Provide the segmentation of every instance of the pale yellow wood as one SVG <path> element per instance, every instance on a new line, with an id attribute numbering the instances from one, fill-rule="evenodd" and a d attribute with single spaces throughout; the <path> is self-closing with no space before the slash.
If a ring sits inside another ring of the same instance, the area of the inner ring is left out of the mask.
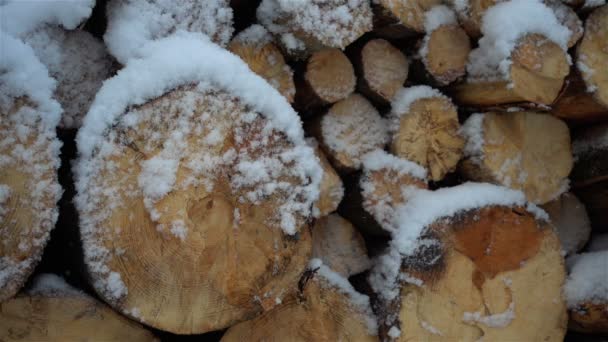
<path id="1" fill-rule="evenodd" d="M 128 341 L 133 342 L 158 341 L 153 334 L 145 329 L 140 325 L 121 316 L 105 305 L 83 294 L 50 296 L 46 295 L 21 295 L 4 303 L 0 304 L 0 340 L 5 342 L 48 341 L 109 341 Z"/>
<path id="2" fill-rule="evenodd" d="M 378 341 L 377 336 L 369 334 L 363 315 L 349 300 L 346 296 L 330 285 L 326 281 L 315 276 L 304 284 L 304 288 L 298 300 L 292 300 L 283 304 L 255 319 L 238 324 L 230 328 L 222 338 L 222 342 L 243 341 L 274 341 L 278 342 L 289 341 L 299 341 L 303 342 L 314 341 L 324 342 L 343 341 Z"/>
<path id="3" fill-rule="evenodd" d="M 118 301 L 107 292 L 107 286 L 98 292 L 118 310 L 128 315 L 135 309 L 140 313 L 134 318 L 160 329 L 183 334 L 199 333 L 221 329 L 254 316 L 276 305 L 276 299 L 289 297 L 310 258 L 312 244 L 306 216 L 294 215 L 297 232 L 294 236 L 287 235 L 281 228 L 277 211 L 290 195 L 277 192 L 254 203 L 242 199 L 248 190 L 231 188 L 230 177 L 237 176 L 230 163 L 222 163 L 198 175 L 189 166 L 203 145 L 210 157 L 220 158 L 232 149 L 250 155 L 253 159 L 262 154 L 274 157 L 283 147 L 291 144 L 285 136 L 276 131 L 270 132 L 262 130 L 269 121 L 257 113 L 246 122 L 235 119 L 250 112 L 232 97 L 220 92 L 211 92 L 189 88 L 180 88 L 138 108 L 142 119 L 132 129 L 116 124 L 108 142 L 121 152 L 108 156 L 100 156 L 99 165 L 105 165 L 90 186 L 122 185 L 113 197 L 96 196 L 98 211 L 111 210 L 107 218 L 97 224 L 95 231 L 83 231 L 86 249 L 93 254 L 101 246 L 112 255 L 102 266 L 118 274 L 128 291 Z M 141 195 L 133 196 L 129 189 L 137 188 L 142 167 L 140 161 L 158 157 L 177 122 L 203 122 L 202 131 L 189 134 L 185 143 L 187 151 L 177 169 L 174 189 L 152 205 L 160 217 L 155 222 Z M 89 270 L 95 284 L 108 282 L 107 276 L 93 258 L 88 258 Z M 182 237 L 169 229 L 175 221 L 182 221 L 188 234 Z M 185 119 L 179 104 L 192 103 L 192 116 Z M 206 143 L 212 129 L 221 136 L 212 146 Z M 297 186 L 306 180 L 284 177 L 283 181 Z M 178 187 L 194 175 L 198 184 Z M 259 145 L 266 138 L 266 145 Z M 112 206 L 117 200 L 121 205 Z M 95 212 L 86 215 L 94 217 Z"/>
<path id="4" fill-rule="evenodd" d="M 353 66 L 344 53 L 338 49 L 323 49 L 311 55 L 307 63 L 304 78 L 314 93 L 325 103 L 333 103 L 343 99 L 350 95 L 355 90 L 356 81 Z"/>
<path id="5" fill-rule="evenodd" d="M 588 89 L 593 90 L 593 95 L 596 100 L 605 107 L 608 108 L 608 4 L 594 10 L 589 16 L 585 24 L 585 32 L 582 40 L 577 50 L 577 66 L 583 77 Z"/>
<path id="6" fill-rule="evenodd" d="M 440 180 L 448 173 L 455 169 L 462 155 L 464 140 L 459 133 L 460 128 L 456 108 L 448 98 L 440 97 L 420 98 L 411 104 L 408 113 L 400 113 L 398 130 L 392 135 L 391 152 L 398 156 L 415 162 L 426 168 L 429 173 L 429 179 L 436 181 Z"/>
<path id="7" fill-rule="evenodd" d="M 447 85 L 465 75 L 468 56 L 471 49 L 469 38 L 464 30 L 457 24 L 443 25 L 432 31 L 428 37 L 427 48 L 427 54 L 423 60 L 427 70 L 437 82 L 443 85 Z"/>
<path id="8" fill-rule="evenodd" d="M 477 341 L 481 338 L 490 341 L 562 341 L 566 331 L 567 316 L 562 291 L 565 274 L 563 259 L 560 254 L 559 242 L 548 223 L 538 221 L 522 209 L 492 207 L 470 211 L 450 220 L 433 224 L 431 229 L 441 242 L 441 259 L 431 268 L 417 268 L 406 263 L 403 270 L 423 280 L 423 286 L 408 284 L 402 286 L 398 321 L 401 331 L 400 341 Z M 483 317 L 506 314 L 506 319 L 483 322 Z M 465 313 L 480 313 L 477 320 L 466 317 Z M 514 315 L 509 315 L 511 309 Z"/>
<path id="9" fill-rule="evenodd" d="M 552 200 L 561 194 L 567 187 L 567 178 L 573 166 L 573 161 L 569 130 L 565 123 L 551 115 L 528 112 L 515 112 L 511 113 L 484 113 L 482 128 L 483 139 L 482 158 L 465 159 L 461 164 L 460 170 L 464 176 L 471 180 L 491 182 L 523 191 L 529 200 L 535 203 L 542 204 Z"/>
<path id="10" fill-rule="evenodd" d="M 360 53 L 360 58 L 362 78 L 361 82 L 365 82 L 364 88 L 385 101 L 390 102 L 396 93 L 404 84 L 407 78 L 408 72 L 408 61 L 404 54 L 390 43 L 383 39 L 373 39 L 365 44 Z"/>
<path id="11" fill-rule="evenodd" d="M 312 233 L 313 243 L 313 250 L 312 254 L 313 258 L 318 258 L 322 260 L 324 265 L 326 265 L 334 271 L 346 278 L 364 271 L 370 267 L 371 263 L 367 255 L 367 249 L 362 236 L 351 223 L 337 214 L 332 214 L 317 221 L 313 227 Z"/>
<path id="12" fill-rule="evenodd" d="M 23 285 L 41 257 L 48 238 L 57 218 L 56 203 L 59 199 L 61 192 L 57 177 L 57 170 L 59 166 L 58 154 L 59 142 L 56 138 L 54 128 L 45 127 L 40 118 L 36 119 L 37 108 L 27 98 L 20 98 L 15 100 L 11 108 L 6 112 L 0 112 L 0 171 L 0 186 L 4 195 L 0 195 L 0 273 L 4 273 L 0 279 L 0 302 L 14 296 Z M 18 112 L 27 113 L 31 111 L 33 120 L 16 119 Z"/>
<path id="13" fill-rule="evenodd" d="M 429 10 L 433 7 L 441 4 L 441 0 L 379 0 L 378 3 L 391 14 L 396 18 L 399 19 L 401 25 L 410 30 L 418 32 L 424 32 L 424 28 L 425 12 Z"/>
<path id="14" fill-rule="evenodd" d="M 456 11 L 459 21 L 464 29 L 470 37 L 475 39 L 481 37 L 481 25 L 483 16 L 486 10 L 502 0 L 467 0 L 468 5 L 466 11 Z M 448 0 L 452 7 L 456 9 L 458 8 L 455 4 L 458 0 Z"/>
<path id="15" fill-rule="evenodd" d="M 292 103 L 295 95 L 295 85 L 293 79 L 293 72 L 290 66 L 286 64 L 284 57 L 280 50 L 271 42 L 256 44 L 233 40 L 228 46 L 229 50 L 240 57 L 247 64 L 251 70 L 265 79 L 285 97 L 288 102 Z"/>
<path id="16" fill-rule="evenodd" d="M 328 215 L 336 210 L 342 199 L 344 194 L 344 190 L 343 183 L 340 177 L 331 165 L 318 145 L 315 148 L 315 154 L 319 159 L 324 172 L 320 187 L 320 194 L 315 206 L 319 211 L 319 216 L 323 217 Z"/>

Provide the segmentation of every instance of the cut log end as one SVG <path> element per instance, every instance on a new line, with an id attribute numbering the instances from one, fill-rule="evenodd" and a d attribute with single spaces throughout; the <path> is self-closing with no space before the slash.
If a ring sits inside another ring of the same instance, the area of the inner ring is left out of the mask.
<path id="1" fill-rule="evenodd" d="M 319 198 L 315 206 L 319 211 L 319 217 L 324 217 L 335 211 L 340 203 L 344 195 L 344 190 L 343 183 L 340 177 L 331 165 L 320 148 L 315 141 L 315 154 L 320 160 L 324 172 L 320 187 L 320 193 Z"/>
<path id="2" fill-rule="evenodd" d="M 587 86 L 587 89 L 601 105 L 608 108 L 608 74 L 604 71 L 608 69 L 608 4 L 595 10 L 588 18 L 585 25 L 585 34 L 577 50 L 577 66 Z"/>
<path id="3" fill-rule="evenodd" d="M 356 80 L 353 67 L 351 63 L 343 52 L 337 49 L 324 49 L 313 54 L 307 62 L 304 76 L 304 80 L 313 96 L 318 99 L 319 105 L 324 105 L 334 103 L 345 98 L 355 90 Z M 309 100 L 309 96 L 304 96 L 301 101 Z"/>
<path id="4" fill-rule="evenodd" d="M 542 206 L 549 216 L 550 220 L 555 228 L 560 241 L 565 255 L 572 255 L 581 250 L 588 243 L 591 232 L 591 225 L 584 205 L 571 193 L 565 193 L 558 198 Z"/>
<path id="5" fill-rule="evenodd" d="M 432 31 L 425 41 L 424 49 L 425 55 L 423 61 L 428 72 L 440 85 L 447 85 L 465 75 L 467 61 L 469 53 L 471 49 L 469 38 L 464 30 L 458 25 L 443 25 Z"/>
<path id="6" fill-rule="evenodd" d="M 405 284 L 401 289 L 398 323 L 401 333 L 399 341 L 424 340 L 476 340 L 480 338 L 495 340 L 562 340 L 565 334 L 567 318 L 566 307 L 562 294 L 562 285 L 566 275 L 557 238 L 548 224 L 537 220 L 522 208 L 488 207 L 463 213 L 452 219 L 440 221 L 431 226 L 430 231 L 437 236 L 442 246 L 441 259 L 431 268 L 422 268 L 417 264 L 404 263 L 402 271 L 423 281 L 423 285 Z M 407 260 L 417 260 L 424 257 L 414 257 Z"/>
<path id="7" fill-rule="evenodd" d="M 390 22 L 393 25 L 402 27 L 401 31 L 406 35 L 408 31 L 420 33 L 424 32 L 424 28 L 425 12 L 437 5 L 441 5 L 441 0 L 380 0 L 378 2 L 379 8 L 376 12 L 376 16 L 388 18 L 375 18 L 376 25 L 374 29 L 381 32 Z M 397 38 L 393 36 L 387 38 Z"/>
<path id="8" fill-rule="evenodd" d="M 480 127 L 471 131 L 466 128 L 468 144 L 480 143 L 480 150 L 467 151 L 468 158 L 464 159 L 460 166 L 461 173 L 468 179 L 495 183 L 523 191 L 529 200 L 535 203 L 542 204 L 552 200 L 565 191 L 568 183 L 567 178 L 573 166 L 573 160 L 568 127 L 560 120 L 550 115 L 527 112 L 503 113 L 505 114 L 489 113 L 484 115 Z M 474 118 L 470 118 L 469 124 L 464 124 L 468 129 L 473 122 Z"/>
<path id="9" fill-rule="evenodd" d="M 397 126 L 394 130 L 391 146 L 391 152 L 398 156 L 415 162 L 426 168 L 429 172 L 429 178 L 435 181 L 441 180 L 448 173 L 455 169 L 462 155 L 464 140 L 459 133 L 460 126 L 458 120 L 456 108 L 447 97 L 430 97 L 416 100 L 410 105 L 408 113 L 392 113 L 401 116 L 396 121 Z"/>

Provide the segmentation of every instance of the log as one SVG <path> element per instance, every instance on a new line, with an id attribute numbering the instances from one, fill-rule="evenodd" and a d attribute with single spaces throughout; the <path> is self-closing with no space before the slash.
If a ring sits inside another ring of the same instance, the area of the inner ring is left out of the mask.
<path id="1" fill-rule="evenodd" d="M 379 258 L 380 262 L 369 280 L 379 297 L 378 313 L 380 337 L 400 341 L 476 341 L 482 338 L 494 341 L 530 341 L 534 340 L 561 341 L 566 333 L 567 315 L 565 302 L 562 293 L 565 271 L 558 239 L 543 213 L 533 209 L 527 210 L 523 194 L 485 185 L 471 183 L 453 188 L 446 188 L 433 192 L 425 192 L 410 200 L 403 210 L 411 215 L 402 216 L 399 233 L 394 235 L 388 251 Z"/>
<path id="2" fill-rule="evenodd" d="M 389 39 L 398 39 L 407 37 L 415 34 L 424 32 L 424 13 L 429 10 L 434 6 L 441 4 L 441 0 L 379 0 L 373 4 L 374 18 L 374 33 L 382 37 Z"/>
<path id="3" fill-rule="evenodd" d="M 320 145 L 338 172 L 347 173 L 360 169 L 362 157 L 367 153 L 385 146 L 388 140 L 386 123 L 369 101 L 359 94 L 353 94 L 345 99 L 334 104 L 325 115 L 314 120 L 310 125 L 309 132 L 318 139 Z"/>
<path id="4" fill-rule="evenodd" d="M 343 183 L 340 177 L 331 165 L 322 151 L 314 138 L 310 138 L 308 141 L 311 146 L 315 149 L 315 154 L 320 161 L 323 171 L 323 177 L 321 181 L 319 198 L 315 205 L 319 212 L 318 216 L 323 217 L 328 215 L 337 209 L 344 195 L 344 190 Z"/>
<path id="5" fill-rule="evenodd" d="M 355 291 L 347 280 L 324 265 L 316 259 L 311 270 L 307 271 L 301 281 L 298 299 L 284 302 L 279 306 L 257 318 L 236 325 L 230 328 L 222 338 L 222 342 L 241 341 L 349 341 L 378 341 L 375 318 L 369 305 L 369 298 Z"/>
<path id="6" fill-rule="evenodd" d="M 565 78 L 569 72 L 567 53 L 557 44 L 538 34 L 530 34 L 521 38 L 516 45 L 510 56 L 512 63 L 506 80 L 497 79 L 489 81 L 485 81 L 483 76 L 477 79 L 470 77 L 473 73 L 470 66 L 473 61 L 469 57 L 469 77 L 465 83 L 453 87 L 450 92 L 457 104 L 479 107 L 526 102 L 548 105 L 552 104 L 558 96 L 562 87 Z"/>
<path id="7" fill-rule="evenodd" d="M 608 123 L 584 128 L 577 131 L 573 139 L 573 152 L 576 160 L 571 175 L 573 191 L 580 199 L 584 204 L 587 210 L 594 230 L 606 232 L 608 229 L 608 219 L 605 214 L 608 209 L 608 165 L 606 161 L 608 150 L 606 142 L 606 136 L 608 136 Z"/>
<path id="8" fill-rule="evenodd" d="M 113 59 L 109 56 L 103 43 L 86 31 L 80 30 L 68 30 L 55 26 L 46 26 L 29 33 L 23 40 L 33 48 L 36 54 L 43 64 L 48 68 L 50 76 L 57 80 L 57 87 L 54 96 L 61 105 L 63 109 L 62 119 L 59 126 L 66 129 L 79 128 L 83 119 L 103 81 L 111 76 L 114 70 Z"/>
<path id="9" fill-rule="evenodd" d="M 173 333 L 192 334 L 222 329 L 260 314 L 292 294 L 310 258 L 312 247 L 309 225 L 313 215 L 312 208 L 318 196 L 323 172 L 314 152 L 305 142 L 299 118 L 284 98 L 246 66 L 239 58 L 218 46 L 194 36 L 182 36 L 156 41 L 150 55 L 126 66 L 117 76 L 105 82 L 77 138 L 80 157 L 75 167 L 77 195 L 75 199 L 88 272 L 97 293 L 116 310 L 148 325 Z M 189 46 L 189 54 L 183 54 L 176 46 Z M 116 104 L 116 93 L 123 94 Z"/>
<path id="10" fill-rule="evenodd" d="M 277 40 L 281 45 L 288 57 L 299 60 L 306 59 L 311 53 L 327 47 L 332 48 L 343 49 L 364 34 L 372 29 L 372 12 L 368 1 L 358 0 L 351 1 L 337 0 L 328 1 L 322 0 L 316 0 L 297 2 L 274 0 L 263 0 L 257 10 L 257 20 L 273 34 L 277 36 Z"/>
<path id="11" fill-rule="evenodd" d="M 323 107 L 347 98 L 355 89 L 357 80 L 351 63 L 343 52 L 337 49 L 328 49 L 330 48 L 314 52 L 306 62 L 304 71 L 297 74 L 295 79 L 296 85 L 296 90 L 294 107 L 302 114 L 307 115 L 315 114 L 316 111 Z"/>
<path id="12" fill-rule="evenodd" d="M 58 216 L 57 202 L 61 196 L 62 190 L 57 178 L 57 173 L 60 163 L 59 158 L 61 143 L 57 138 L 55 129 L 60 120 L 61 110 L 59 103 L 51 99 L 55 83 L 48 75 L 48 71 L 36 57 L 33 50 L 19 40 L 0 32 L 3 52 L 0 62 L 0 109 L 0 303 L 14 296 L 23 285 L 39 261 Z"/>
<path id="13" fill-rule="evenodd" d="M 5 302 L 0 304 L 0 340 L 5 341 L 124 341 L 157 341 L 153 334 L 146 330 L 142 326 L 119 315 L 107 306 L 90 297 L 84 293 L 70 287 L 59 277 L 49 274 L 38 275 L 35 281 L 34 286 L 31 290 Z"/>
<path id="14" fill-rule="evenodd" d="M 608 310 L 608 287 L 605 282 L 608 277 L 608 251 L 604 250 L 602 251 L 590 252 L 572 256 L 567 260 L 569 271 L 569 275 L 564 287 L 564 292 L 568 302 L 568 306 L 570 314 L 569 329 L 580 332 L 591 333 L 604 334 L 608 333 L 608 317 L 606 313 Z"/>
<path id="15" fill-rule="evenodd" d="M 437 6 L 426 12 L 425 27 L 425 35 L 419 52 L 426 70 L 431 76 L 435 82 L 442 86 L 448 85 L 465 75 L 467 62 L 471 47 L 468 35 L 457 23 L 455 15 L 450 9 L 445 6 Z"/>
<path id="16" fill-rule="evenodd" d="M 281 52 L 273 43 L 270 34 L 260 25 L 256 25 L 251 26 L 238 34 L 228 45 L 228 49 L 233 53 L 240 57 L 249 67 L 254 72 L 265 79 L 286 98 L 288 102 L 292 103 L 296 92 L 293 77 L 293 72 L 290 66 L 287 65 Z"/>
<path id="17" fill-rule="evenodd" d="M 228 0 L 208 0 L 204 1 L 186 0 L 177 2 L 157 0 L 114 0 L 109 2 L 106 10 L 107 20 L 107 29 L 104 35 L 104 39 L 109 51 L 121 64 L 125 65 L 129 59 L 140 56 L 145 45 L 152 41 L 167 37 L 176 31 L 182 30 L 203 34 L 219 45 L 226 46 L 229 42 L 234 31 L 233 24 L 233 12 Z"/>
<path id="18" fill-rule="evenodd" d="M 572 150 L 570 144 L 570 134 L 566 124 L 551 115 L 528 112 L 474 114 L 464 123 L 462 132 L 466 136 L 465 157 L 459 167 L 460 173 L 467 179 L 498 184 L 523 191 L 532 203 L 543 204 L 556 198 L 568 188 L 568 177 L 573 166 Z"/>
<path id="19" fill-rule="evenodd" d="M 367 249 L 362 236 L 351 223 L 337 214 L 332 214 L 317 221 L 314 226 L 312 232 L 312 238 L 313 244 L 312 257 L 320 260 L 331 269 L 345 278 L 361 273 L 366 270 L 371 266 L 371 262 L 367 254 Z"/>
<path id="20" fill-rule="evenodd" d="M 601 104 L 594 98 L 593 93 L 587 92 L 587 86 L 581 76 L 578 68 L 574 68 L 573 72 L 569 75 L 565 81 L 564 88 L 555 103 L 551 105 L 551 114 L 569 122 L 575 124 L 585 124 L 608 120 L 608 107 Z"/>
<path id="21" fill-rule="evenodd" d="M 548 214 L 551 222 L 556 229 L 557 234 L 562 246 L 562 251 L 565 256 L 574 254 L 582 250 L 589 240 L 591 232 L 591 225 L 585 207 L 575 195 L 571 193 L 565 193 L 556 199 L 541 206 Z"/>
<path id="22" fill-rule="evenodd" d="M 383 39 L 373 39 L 361 44 L 355 45 L 349 53 L 357 75 L 357 90 L 369 99 L 381 107 L 388 105 L 395 94 L 404 84 L 407 78 L 409 64 L 407 59 L 403 53 L 389 42 Z"/>
<path id="23" fill-rule="evenodd" d="M 462 155 L 462 150 L 464 146 L 464 140 L 459 133 L 460 126 L 458 120 L 457 110 L 449 98 L 434 89 L 427 86 L 415 86 L 400 90 L 393 100 L 389 121 L 389 130 L 392 134 L 391 145 L 391 152 L 397 156 L 417 163 L 426 168 L 429 173 L 429 179 L 435 181 L 441 180 L 449 172 L 454 171 Z"/>

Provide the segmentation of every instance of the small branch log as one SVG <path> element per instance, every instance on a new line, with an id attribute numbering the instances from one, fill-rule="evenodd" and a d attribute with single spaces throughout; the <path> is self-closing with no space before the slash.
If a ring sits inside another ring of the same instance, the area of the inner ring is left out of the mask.
<path id="1" fill-rule="evenodd" d="M 344 53 L 337 49 L 324 49 L 314 53 L 307 61 L 303 72 L 296 75 L 296 90 L 294 107 L 303 114 L 314 114 L 315 111 L 323 107 L 347 98 L 355 90 L 356 80 L 354 69 L 351 63 Z"/>
<path id="2" fill-rule="evenodd" d="M 364 271 L 370 267 L 371 263 L 367 255 L 367 250 L 364 239 L 361 235 L 350 222 L 336 214 L 332 214 L 317 221 L 312 229 L 313 247 L 312 257 L 319 259 L 332 270 L 346 278 Z"/>
<path id="3" fill-rule="evenodd" d="M 383 39 L 373 39 L 353 48 L 349 53 L 357 74 L 357 90 L 375 103 L 382 107 L 388 105 L 396 93 L 404 84 L 408 75 L 408 61 L 404 54 L 390 43 Z"/>
<path id="4" fill-rule="evenodd" d="M 567 53 L 556 44 L 540 35 L 532 34 L 522 37 L 511 55 L 512 63 L 509 75 L 509 80 L 488 82 L 478 81 L 465 83 L 454 87 L 450 92 L 456 102 L 460 104 L 480 107 L 521 102 L 530 102 L 548 105 L 552 104 L 560 92 L 565 78 L 569 72 Z"/>
<path id="5" fill-rule="evenodd" d="M 285 97 L 288 102 L 292 103 L 296 92 L 293 77 L 293 72 L 290 66 L 286 64 L 283 56 L 279 49 L 272 42 L 272 38 L 262 26 L 258 25 L 253 25 L 240 33 L 232 40 L 228 46 L 229 50 L 240 57 L 248 65 L 251 70 L 265 79 Z"/>
<path id="6" fill-rule="evenodd" d="M 441 4 L 441 0 L 380 0 L 373 5 L 374 15 L 374 32 L 379 36 L 389 39 L 398 39 L 407 37 L 415 34 L 424 32 L 424 13 L 434 6 Z"/>
<path id="7" fill-rule="evenodd" d="M 577 197 L 570 193 L 565 193 L 558 198 L 542 206 L 549 216 L 551 222 L 556 229 L 556 232 L 559 238 L 565 255 L 572 255 L 581 250 L 588 243 L 591 232 L 591 225 L 584 205 L 579 201 Z"/>
<path id="8" fill-rule="evenodd" d="M 101 341 L 131 341 L 136 342 L 157 341 L 153 334 L 145 329 L 140 325 L 121 316 L 105 305 L 77 290 L 69 288 L 70 289 L 50 289 L 39 292 L 22 294 L 5 302 L 0 304 L 0 340 L 5 341 L 86 341 L 92 338 Z M 42 275 L 41 277 L 56 277 L 51 275 Z"/>
<path id="9" fill-rule="evenodd" d="M 440 25 L 439 27 L 430 32 L 426 33 L 421 50 L 422 59 L 426 69 L 438 84 L 445 86 L 455 81 L 465 75 L 468 56 L 471 49 L 469 38 L 464 30 L 457 24 Z"/>
<path id="10" fill-rule="evenodd" d="M 281 44 L 287 55 L 294 59 L 305 59 L 312 53 L 324 48 L 332 48 L 343 49 L 364 34 L 372 29 L 372 12 L 368 1 L 357 0 L 351 1 L 334 1 L 314 0 L 295 3 L 275 0 L 263 0 L 257 11 L 257 17 L 260 23 L 266 27 L 271 33 L 277 36 L 277 41 Z"/>
<path id="11" fill-rule="evenodd" d="M 593 228 L 599 231 L 608 231 L 608 218 L 605 214 L 608 209 L 608 162 L 608 147 L 605 143 L 608 132 L 608 124 L 602 124 L 585 128 L 577 131 L 574 137 L 572 146 L 576 162 L 570 176 L 574 192 L 581 200 L 584 203 L 589 215 Z"/>
<path id="12" fill-rule="evenodd" d="M 393 107 L 390 117 L 389 129 L 392 133 L 391 152 L 397 156 L 416 162 L 426 168 L 429 172 L 429 179 L 436 181 L 440 180 L 448 173 L 455 169 L 462 155 L 464 140 L 459 133 L 460 128 L 456 108 L 449 99 L 438 91 L 426 86 L 417 86 L 404 89 L 397 94 L 393 101 Z"/>
<path id="13" fill-rule="evenodd" d="M 320 193 L 319 198 L 315 206 L 319 211 L 319 216 L 322 217 L 326 216 L 335 211 L 340 203 L 344 195 L 344 190 L 343 183 L 340 177 L 331 165 L 315 140 L 311 137 L 312 143 L 310 143 L 314 146 L 316 155 L 319 159 L 324 172 L 320 187 Z"/>
<path id="14" fill-rule="evenodd" d="M 353 94 L 345 99 L 334 104 L 325 115 L 312 122 L 310 129 L 312 135 L 316 136 L 322 148 L 336 169 L 340 172 L 346 173 L 355 171 L 361 167 L 361 159 L 365 154 L 374 150 L 384 148 L 388 140 L 388 135 L 385 121 L 374 107 L 362 96 L 358 94 Z"/>
<path id="15" fill-rule="evenodd" d="M 379 321 L 388 325 L 380 328 L 381 337 L 396 336 L 398 341 L 444 340 L 449 341 L 462 340 L 475 341 L 482 337 L 493 341 L 562 340 L 566 332 L 567 313 L 562 293 L 565 272 L 558 239 L 549 223 L 536 218 L 521 207 L 490 206 L 471 210 L 439 219 L 427 227 L 425 235 L 426 244 L 404 259 L 400 271 L 401 279 L 399 295 L 382 306 Z"/>
<path id="16" fill-rule="evenodd" d="M 587 89 L 598 103 L 608 109 L 608 71 L 608 37 L 608 5 L 605 5 L 593 11 L 589 16 L 585 24 L 585 34 L 577 50 L 577 66 L 587 87 Z"/>
<path id="17" fill-rule="evenodd" d="M 50 112 L 49 108 L 40 108 L 25 96 L 12 100 L 7 93 L 5 99 L 11 107 L 0 107 L 0 151 L 0 246 L 0 302 L 13 297 L 23 285 L 39 261 L 58 216 L 57 202 L 61 196 L 62 190 L 58 182 L 57 173 L 60 164 L 59 151 L 61 144 L 56 136 L 55 127 L 49 125 L 49 119 L 43 119 L 44 115 L 59 114 Z"/>
<path id="18" fill-rule="evenodd" d="M 462 175 L 468 179 L 499 184 L 523 191 L 531 202 L 542 204 L 554 199 L 567 189 L 568 182 L 567 178 L 572 168 L 573 161 L 568 127 L 560 120 L 550 115 L 526 112 L 476 114 L 471 116 L 463 126 L 463 131 L 468 139 L 465 149 L 465 157 L 459 168 Z"/>
<path id="19" fill-rule="evenodd" d="M 346 279 L 328 269 L 324 264 L 320 269 L 309 270 L 305 273 L 300 282 L 300 294 L 297 300 L 286 301 L 276 308 L 252 320 L 237 324 L 229 329 L 222 338 L 221 342 L 244 341 L 289 341 L 293 340 L 310 341 L 358 341 L 371 342 L 379 340 L 372 328 L 375 322 L 370 322 L 373 318 L 369 307 L 368 298 L 354 291 Z M 334 281 L 341 278 L 341 286 L 337 287 Z M 326 277 L 329 273 L 333 281 L 329 281 Z"/>

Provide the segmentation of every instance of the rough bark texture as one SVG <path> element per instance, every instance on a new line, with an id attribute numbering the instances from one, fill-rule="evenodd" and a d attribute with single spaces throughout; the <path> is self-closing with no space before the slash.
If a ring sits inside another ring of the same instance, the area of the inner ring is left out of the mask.
<path id="1" fill-rule="evenodd" d="M 397 323 L 401 332 L 398 341 L 418 341 L 422 340 L 445 341 L 476 341 L 482 338 L 494 341 L 562 341 L 566 331 L 567 317 L 562 291 L 565 273 L 559 242 L 550 225 L 537 220 L 522 208 L 489 207 L 461 213 L 447 220 L 439 221 L 429 227 L 429 235 L 439 239 L 440 246 L 429 252 L 438 257 L 434 263 L 428 265 L 423 262 L 428 255 L 416 255 L 403 261 L 402 271 L 425 282 L 422 286 L 406 283 L 401 286 L 400 298 L 389 313 L 398 313 Z"/>
<path id="2" fill-rule="evenodd" d="M 430 179 L 436 181 L 440 180 L 449 172 L 454 171 L 462 155 L 462 150 L 464 146 L 464 140 L 459 133 L 460 128 L 456 108 L 449 99 L 443 97 L 420 98 L 411 104 L 408 113 L 393 113 L 393 115 L 400 114 L 398 120 L 398 128 L 393 133 L 391 145 L 391 152 L 400 157 L 416 162 L 428 170 Z"/>
<path id="3" fill-rule="evenodd" d="M 503 113 L 505 114 L 491 113 L 484 114 L 480 135 L 483 140 L 481 151 L 476 151 L 477 156 L 470 156 L 462 161 L 460 168 L 461 174 L 472 180 L 489 182 L 502 185 L 523 191 L 529 200 L 535 203 L 542 204 L 552 200 L 562 193 L 567 188 L 567 178 L 573 166 L 573 160 L 568 127 L 560 120 L 550 115 L 527 112 Z M 470 142 L 475 138 L 468 138 Z"/>

